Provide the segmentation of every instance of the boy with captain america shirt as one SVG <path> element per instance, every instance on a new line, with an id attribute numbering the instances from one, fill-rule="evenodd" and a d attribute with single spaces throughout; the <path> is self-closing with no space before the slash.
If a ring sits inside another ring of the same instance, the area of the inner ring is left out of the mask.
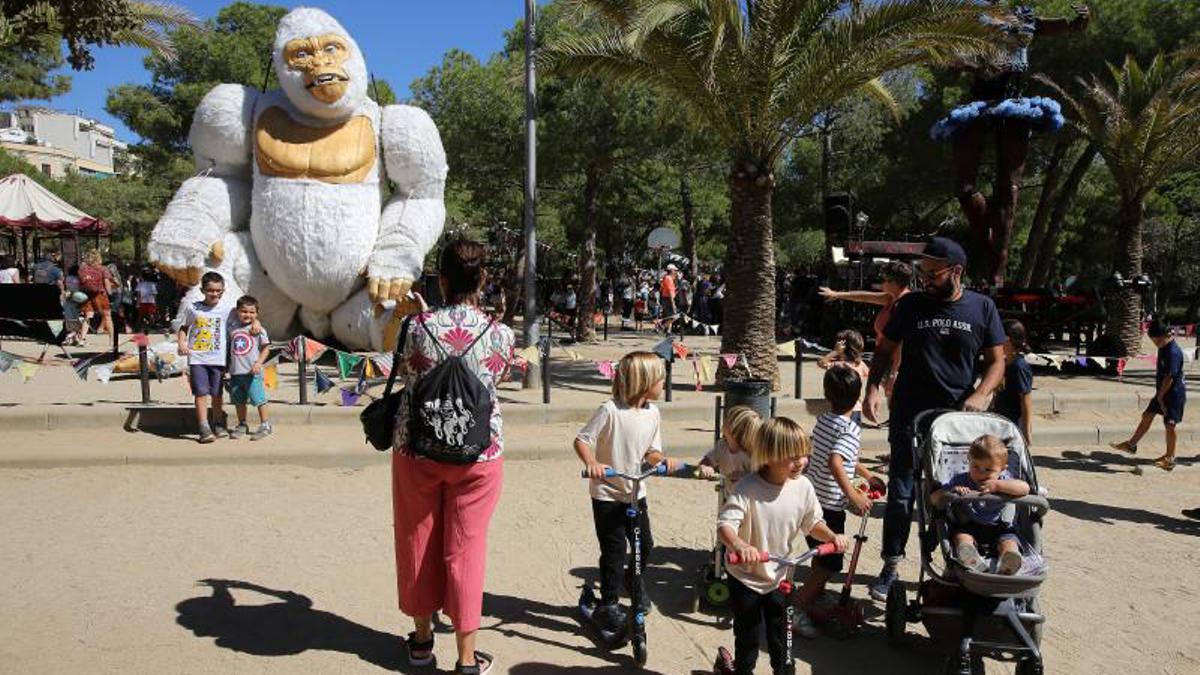
<path id="1" fill-rule="evenodd" d="M 238 299 L 235 313 L 231 316 L 229 326 L 229 389 L 231 400 L 235 404 L 238 420 L 237 426 L 230 429 L 229 438 L 236 439 L 250 433 L 251 440 L 259 440 L 271 434 L 272 428 L 268 419 L 267 402 L 263 372 L 264 362 L 269 353 L 269 339 L 265 330 L 260 327 L 255 334 L 258 308 L 258 302 L 253 296 L 245 295 Z M 260 427 L 251 435 L 247 423 L 247 403 L 257 407 L 260 421 Z"/>

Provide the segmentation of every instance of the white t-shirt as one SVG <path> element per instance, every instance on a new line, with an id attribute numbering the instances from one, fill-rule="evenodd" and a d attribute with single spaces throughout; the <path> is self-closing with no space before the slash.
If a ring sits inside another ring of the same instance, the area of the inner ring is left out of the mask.
<path id="1" fill-rule="evenodd" d="M 860 444 L 860 427 L 849 418 L 831 413 L 825 413 L 819 417 L 813 429 L 812 438 L 812 454 L 804 475 L 812 482 L 822 508 L 832 510 L 845 510 L 848 501 L 846 496 L 833 476 L 830 466 L 830 459 L 834 454 L 841 455 L 843 462 L 843 468 L 848 478 L 853 479 L 858 459 Z"/>
<path id="2" fill-rule="evenodd" d="M 716 444 L 704 457 L 717 471 L 724 478 L 723 495 L 727 497 L 735 485 L 747 474 L 751 472 L 751 461 L 749 452 L 744 450 L 734 453 L 725 439 L 721 438 Z"/>
<path id="3" fill-rule="evenodd" d="M 210 307 L 201 300 L 184 306 L 182 321 L 182 326 L 188 327 L 189 365 L 199 365 L 226 366 L 229 325 L 229 316 L 235 306 L 233 302 L 221 302 L 214 307 Z"/>
<path id="4" fill-rule="evenodd" d="M 16 284 L 19 276 L 19 271 L 15 268 L 8 268 L 0 270 L 0 284 Z"/>
<path id="5" fill-rule="evenodd" d="M 616 471 L 628 473 L 639 473 L 645 456 L 652 451 L 661 452 L 662 448 L 660 411 L 655 405 L 649 404 L 642 408 L 634 408 L 623 402 L 611 398 L 599 407 L 587 424 L 578 433 L 576 438 L 589 445 L 597 461 L 612 467 Z M 630 481 L 620 478 L 590 480 L 589 492 L 592 498 L 601 501 L 616 501 L 627 502 L 632 485 Z M 646 488 L 644 480 L 640 486 L 638 499 L 645 497 Z"/>
<path id="6" fill-rule="evenodd" d="M 742 540 L 759 550 L 775 555 L 790 557 L 800 552 L 794 546 L 798 541 L 800 547 L 806 546 L 801 536 L 809 533 L 816 524 L 823 521 L 823 513 L 810 480 L 802 476 L 788 480 L 782 485 L 773 485 L 756 473 L 751 473 L 741 480 L 734 488 L 720 513 L 718 527 L 725 525 L 733 527 Z M 748 565 L 728 565 L 728 572 L 749 588 L 760 594 L 771 593 L 789 575 L 788 568 L 771 562 Z"/>

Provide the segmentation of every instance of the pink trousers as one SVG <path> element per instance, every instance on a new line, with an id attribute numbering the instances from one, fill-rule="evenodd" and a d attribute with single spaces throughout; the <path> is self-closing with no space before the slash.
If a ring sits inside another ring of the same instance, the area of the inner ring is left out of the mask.
<path id="1" fill-rule="evenodd" d="M 394 453 L 392 465 L 393 510 L 397 577 L 400 609 L 409 616 L 425 616 L 442 609 L 452 620 L 457 632 L 469 632 L 479 629 L 486 562 L 488 527 L 501 493 L 503 478 L 503 458 L 466 465 L 450 465 Z"/>

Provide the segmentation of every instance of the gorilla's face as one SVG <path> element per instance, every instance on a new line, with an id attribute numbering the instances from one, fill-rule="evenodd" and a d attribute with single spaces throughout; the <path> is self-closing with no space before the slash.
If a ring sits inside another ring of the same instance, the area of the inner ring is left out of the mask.
<path id="1" fill-rule="evenodd" d="M 335 33 L 316 36 L 294 39 L 285 44 L 283 50 L 283 59 L 288 69 L 301 75 L 305 89 L 317 100 L 326 104 L 333 104 L 343 97 L 352 79 L 345 66 L 350 54 L 350 48 L 345 39 Z"/>

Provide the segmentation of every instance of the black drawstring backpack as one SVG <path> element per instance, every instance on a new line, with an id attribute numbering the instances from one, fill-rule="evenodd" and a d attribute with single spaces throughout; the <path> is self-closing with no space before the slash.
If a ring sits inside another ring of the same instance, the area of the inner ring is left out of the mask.
<path id="1" fill-rule="evenodd" d="M 448 354 L 424 322 L 420 321 L 421 326 L 442 358 L 433 368 L 417 378 L 404 392 L 409 408 L 408 445 L 418 455 L 447 464 L 472 464 L 490 445 L 490 419 L 493 409 L 493 404 L 489 391 L 481 379 L 469 368 L 463 356 L 469 353 L 491 328 L 494 321 L 490 321 L 484 329 L 460 355 Z"/>

